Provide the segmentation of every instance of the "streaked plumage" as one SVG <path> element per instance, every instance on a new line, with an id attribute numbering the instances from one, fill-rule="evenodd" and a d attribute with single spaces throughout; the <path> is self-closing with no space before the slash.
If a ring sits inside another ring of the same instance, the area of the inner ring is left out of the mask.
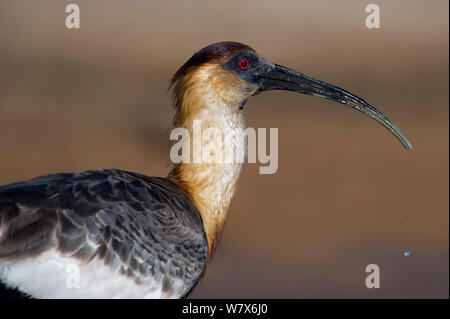
<path id="1" fill-rule="evenodd" d="M 83 287 L 63 290 L 48 283 L 48 292 L 30 291 L 27 286 L 27 279 L 7 280 L 17 265 L 28 259 L 31 263 L 45 252 L 52 252 L 56 263 L 58 258 L 71 258 L 82 268 L 93 263 L 103 264 L 114 274 L 125 276 L 138 287 L 146 287 L 139 290 L 143 295 L 133 295 L 136 290 L 130 289 L 122 291 L 119 297 L 183 297 L 191 290 L 199 279 L 207 259 L 207 245 L 200 214 L 192 202 L 177 185 L 167 179 L 143 176 L 134 173 L 111 169 L 76 173 L 52 174 L 0 187 L 0 244 L 0 266 L 3 279 L 8 286 L 17 286 L 36 297 L 46 297 L 52 291 L 65 291 L 60 297 L 75 297 L 83 292 Z M 106 287 L 97 294 L 92 293 L 92 297 L 108 296 L 106 280 L 117 281 L 116 277 L 111 276 L 98 285 Z"/>

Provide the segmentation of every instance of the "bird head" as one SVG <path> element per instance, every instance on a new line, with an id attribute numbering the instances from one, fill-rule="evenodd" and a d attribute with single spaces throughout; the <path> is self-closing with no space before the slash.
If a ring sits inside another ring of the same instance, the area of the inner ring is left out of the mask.
<path id="1" fill-rule="evenodd" d="M 411 144 L 406 137 L 394 123 L 380 111 L 361 98 L 341 88 L 313 78 L 291 69 L 271 62 L 258 55 L 255 50 L 244 44 L 236 42 L 221 42 L 207 46 L 196 53 L 176 72 L 171 81 L 171 85 L 174 89 L 174 98 L 178 116 L 183 117 L 182 113 L 193 111 L 188 101 L 190 92 L 212 91 L 228 105 L 238 111 L 242 110 L 248 98 L 265 91 L 274 90 L 286 90 L 321 97 L 345 105 L 365 114 L 378 122 L 390 131 L 402 144 L 407 149 L 411 149 Z M 184 98 L 184 105 L 189 105 L 184 107 L 181 102 Z"/>

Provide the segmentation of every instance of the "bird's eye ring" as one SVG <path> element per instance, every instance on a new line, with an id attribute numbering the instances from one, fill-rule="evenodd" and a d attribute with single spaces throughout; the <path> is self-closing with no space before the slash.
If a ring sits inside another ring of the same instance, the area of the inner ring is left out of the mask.
<path id="1" fill-rule="evenodd" d="M 238 63 L 238 67 L 242 70 L 244 70 L 248 68 L 249 67 L 249 63 L 248 59 L 244 58 L 242 58 Z"/>

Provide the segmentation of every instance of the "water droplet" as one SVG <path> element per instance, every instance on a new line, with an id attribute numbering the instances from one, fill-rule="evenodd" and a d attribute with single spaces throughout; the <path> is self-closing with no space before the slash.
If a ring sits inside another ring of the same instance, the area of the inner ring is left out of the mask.
<path id="1" fill-rule="evenodd" d="M 410 251 L 406 251 L 402 254 L 406 257 L 410 256 Z"/>

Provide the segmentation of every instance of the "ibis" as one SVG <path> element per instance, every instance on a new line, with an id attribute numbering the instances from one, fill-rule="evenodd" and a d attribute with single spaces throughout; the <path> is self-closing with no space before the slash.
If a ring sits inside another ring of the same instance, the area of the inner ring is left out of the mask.
<path id="1" fill-rule="evenodd" d="M 0 281 L 4 288 L 34 298 L 184 298 L 189 296 L 206 271 L 222 233 L 243 163 L 185 162 L 174 163 L 167 177 L 150 177 L 138 173 L 115 169 L 105 169 L 66 173 L 55 173 L 0 186 Z M 202 120 L 202 127 L 214 127 L 225 132 L 230 128 L 245 128 L 244 105 L 250 97 L 269 90 L 286 90 L 325 98 L 347 106 L 363 113 L 377 121 L 397 137 L 407 150 L 412 145 L 398 127 L 381 112 L 361 98 L 343 89 L 266 60 L 245 44 L 234 42 L 220 42 L 205 47 L 197 52 L 180 67 L 171 80 L 174 111 L 173 128 L 180 127 L 192 133 L 194 120 Z M 234 143 L 232 153 L 245 154 L 246 144 Z M 201 143 L 215 143 L 212 138 Z"/>

